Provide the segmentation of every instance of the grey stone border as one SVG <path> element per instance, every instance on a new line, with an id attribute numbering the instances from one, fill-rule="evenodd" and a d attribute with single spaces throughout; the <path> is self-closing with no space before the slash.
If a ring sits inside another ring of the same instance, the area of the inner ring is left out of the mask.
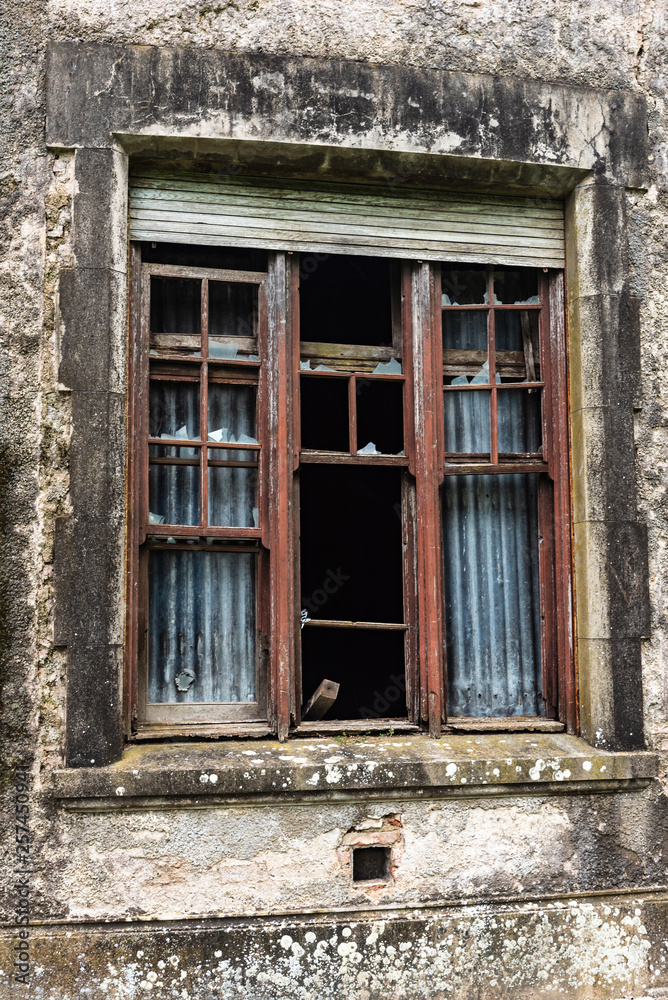
<path id="1" fill-rule="evenodd" d="M 41 969 L 40 995 L 74 995 L 131 986 L 140 994 L 142 983 L 182 989 L 184 982 L 191 1000 L 209 1000 L 214 995 L 251 997 L 255 1000 L 289 1000 L 310 989 L 314 995 L 359 996 L 360 972 L 370 974 L 369 1000 L 395 996 L 397 979 L 412 996 L 470 995 L 471 987 L 490 1000 L 507 1000 L 508 984 L 527 997 L 537 986 L 574 996 L 582 989 L 583 970 L 600 978 L 601 952 L 616 948 L 605 979 L 608 996 L 663 994 L 650 988 L 667 984 L 668 897 L 664 891 L 648 889 L 628 892 L 582 893 L 536 900 L 531 898 L 467 899 L 464 903 L 436 900 L 432 906 L 368 908 L 367 900 L 359 898 L 364 909 L 313 914 L 171 921 L 57 923 L 31 928 L 31 952 Z M 8 933 L 0 932 L 0 953 L 5 968 L 12 968 L 14 941 Z M 530 947 L 508 947 L 508 939 L 532 942 Z M 573 934 L 578 933 L 577 962 L 573 957 Z"/>
<path id="2" fill-rule="evenodd" d="M 639 385 L 639 303 L 630 292 L 625 190 L 647 187 L 648 150 L 645 100 L 634 94 L 404 67 L 198 49 L 55 43 L 49 47 L 46 85 L 48 146 L 75 149 L 74 268 L 61 274 L 60 303 L 63 333 L 60 378 L 73 396 L 73 430 L 70 458 L 73 516 L 58 525 L 56 551 L 56 642 L 68 648 L 67 761 L 73 767 L 102 766 L 122 756 L 121 693 L 124 606 L 127 229 L 127 174 L 131 156 L 238 157 L 251 149 L 259 167 L 322 175 L 324 161 L 339 175 L 557 197 L 567 195 L 567 282 L 571 359 L 574 527 L 581 733 L 593 745 L 611 749 L 632 749 L 644 746 L 640 640 L 650 631 L 646 528 L 637 519 L 632 405 Z"/>

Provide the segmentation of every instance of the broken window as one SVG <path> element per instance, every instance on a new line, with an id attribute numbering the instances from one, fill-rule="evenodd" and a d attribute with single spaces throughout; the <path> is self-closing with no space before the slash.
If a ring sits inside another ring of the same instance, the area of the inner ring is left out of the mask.
<path id="1" fill-rule="evenodd" d="M 128 652 L 130 731 L 143 736 L 206 730 L 210 735 L 255 726 L 287 736 L 289 729 L 428 727 L 433 735 L 462 721 L 563 720 L 566 669 L 556 621 L 568 606 L 567 468 L 560 274 L 542 269 L 472 263 L 429 263 L 368 256 L 135 245 L 133 517 L 130 602 L 133 624 Z"/>

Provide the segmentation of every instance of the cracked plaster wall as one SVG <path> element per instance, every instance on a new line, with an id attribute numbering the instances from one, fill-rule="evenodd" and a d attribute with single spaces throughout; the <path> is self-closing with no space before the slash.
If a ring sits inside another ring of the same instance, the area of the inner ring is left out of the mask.
<path id="1" fill-rule="evenodd" d="M 283 0 L 219 2 L 68 0 L 6 0 L 0 11 L 0 428 L 0 622 L 3 746 L 0 792 L 6 793 L 13 762 L 37 748 L 33 828 L 42 869 L 34 881 L 36 913 L 51 917 L 229 913 L 294 905 L 310 907 L 325 896 L 333 906 L 351 904 L 350 890 L 331 869 L 338 839 L 357 817 L 353 806 L 244 810 L 86 815 L 59 814 L 40 794 L 53 767 L 62 764 L 65 662 L 53 644 L 50 581 L 55 517 L 68 514 L 67 461 L 69 398 L 57 385 L 57 290 L 59 270 L 72 264 L 69 234 L 73 180 L 71 156 L 46 153 L 43 134 L 43 55 L 47 38 L 211 47 L 346 58 L 530 78 L 604 88 L 642 91 L 648 97 L 653 163 L 650 190 L 629 193 L 632 263 L 635 292 L 641 298 L 643 395 L 636 419 L 637 483 L 641 514 L 649 527 L 652 638 L 644 644 L 645 714 L 649 744 L 668 750 L 668 625 L 666 608 L 668 527 L 668 82 L 668 15 L 660 0 L 587 2 L 388 0 L 286 4 Z M 482 885 L 502 893 L 561 891 L 583 883 L 608 885 L 601 857 L 613 856 L 619 865 L 616 885 L 628 877 L 646 885 L 663 877 L 660 837 L 651 828 L 664 810 L 647 794 L 600 801 L 529 799 L 482 805 L 391 803 L 405 817 L 407 873 L 389 892 L 408 904 L 430 895 L 463 896 Z M 132 989 L 110 988 L 112 996 L 144 995 L 139 983 L 148 982 L 139 964 L 124 975 Z M 291 978 L 286 969 L 257 987 L 254 996 L 278 996 Z M 452 862 L 429 874 L 428 850 L 451 845 Z M 393 988 L 384 956 L 378 959 L 378 990 Z M 639 945 L 617 928 L 626 956 Z M 276 830 L 277 844 L 270 852 L 265 842 L 270 829 Z M 443 969 L 442 996 L 453 974 Z M 584 990 L 590 987 L 591 969 L 581 975 Z M 411 975 L 405 961 L 400 974 L 407 985 Z M 553 949 L 562 964 L 575 960 Z"/>

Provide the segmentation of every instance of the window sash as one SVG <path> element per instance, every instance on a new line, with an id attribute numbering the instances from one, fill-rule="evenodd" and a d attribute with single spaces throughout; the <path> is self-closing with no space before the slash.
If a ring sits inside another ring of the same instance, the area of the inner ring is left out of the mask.
<path id="1" fill-rule="evenodd" d="M 530 474 L 537 475 L 540 554 L 542 681 L 550 716 L 560 718 L 572 733 L 576 728 L 574 671 L 572 666 L 570 514 L 565 332 L 563 318 L 563 276 L 557 271 L 541 277 L 540 383 L 531 384 L 543 394 L 542 422 L 543 454 L 507 455 L 492 447 L 487 463 L 445 454 L 442 398 L 444 362 L 441 331 L 440 265 L 426 262 L 401 264 L 405 458 L 398 461 L 409 469 L 402 486 L 403 570 L 406 635 L 406 691 L 409 725 L 427 725 L 431 735 L 438 738 L 446 722 L 447 665 L 445 655 L 442 529 L 439 490 L 445 475 Z M 191 713 L 186 705 L 150 720 L 143 707 L 136 663 L 141 662 L 141 638 L 145 631 L 145 570 L 139 554 L 147 536 L 147 526 L 138 515 L 147 493 L 141 456 L 147 437 L 148 336 L 146 302 L 142 311 L 140 250 L 133 244 L 132 269 L 135 292 L 131 320 L 135 343 L 130 366 L 135 389 L 130 417 L 131 434 L 138 445 L 131 471 L 133 502 L 127 598 L 132 622 L 127 657 L 126 712 L 128 735 L 138 711 L 142 722 L 162 721 L 168 713 L 178 725 L 201 720 L 225 727 L 246 721 L 265 719 L 282 740 L 299 720 L 302 697 L 299 655 L 300 608 L 298 580 L 299 489 L 296 474 L 300 460 L 299 371 L 298 255 L 270 252 L 269 273 L 227 272 L 225 279 L 258 283 L 259 309 L 265 360 L 258 372 L 258 417 L 261 475 L 258 529 L 197 527 L 198 535 L 240 540 L 259 547 L 260 604 L 257 623 L 266 657 L 266 704 L 254 716 L 229 705 L 214 705 L 209 713 Z M 220 271 L 148 265 L 150 273 L 200 275 L 220 281 Z M 202 467 L 206 470 L 206 442 L 202 423 L 200 438 Z M 151 526 L 152 535 L 175 534 L 173 527 Z M 491 385 L 493 397 L 510 390 Z M 351 451 L 345 461 L 360 461 Z M 301 462 L 317 459 L 301 453 Z M 351 383 L 356 376 L 341 372 Z M 193 535 L 191 527 L 178 533 Z M 220 362 L 221 371 L 232 363 Z"/>

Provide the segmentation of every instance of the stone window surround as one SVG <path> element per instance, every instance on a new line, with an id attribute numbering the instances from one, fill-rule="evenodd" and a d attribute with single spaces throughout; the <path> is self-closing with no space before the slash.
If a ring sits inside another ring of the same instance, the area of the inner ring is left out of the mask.
<path id="1" fill-rule="evenodd" d="M 566 199 L 567 311 L 569 330 L 577 655 L 581 736 L 601 750 L 632 750 L 644 747 L 640 640 L 650 632 L 646 526 L 637 520 L 633 417 L 640 379 L 639 301 L 632 293 L 627 240 L 627 192 L 647 187 L 646 103 L 637 95 L 413 68 L 204 50 L 53 43 L 47 61 L 47 144 L 51 150 L 76 150 L 73 231 L 75 266 L 60 273 L 60 386 L 71 393 L 73 426 L 70 455 L 71 516 L 57 524 L 55 567 L 55 643 L 68 648 L 67 768 L 99 767 L 122 759 L 122 668 L 124 640 L 127 340 L 127 175 L 132 157 L 189 161 L 204 156 L 237 173 L 239 163 L 299 176 L 376 179 L 391 184 L 420 184 Z M 83 565 L 86 569 L 85 595 L 81 591 Z"/>

